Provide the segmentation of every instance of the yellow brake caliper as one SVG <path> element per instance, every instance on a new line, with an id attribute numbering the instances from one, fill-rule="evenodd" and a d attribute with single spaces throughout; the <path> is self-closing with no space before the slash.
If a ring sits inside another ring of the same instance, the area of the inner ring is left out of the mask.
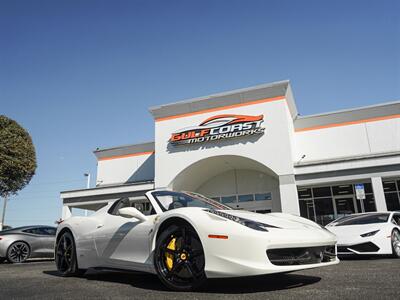
<path id="1" fill-rule="evenodd" d="M 173 268 L 174 258 L 173 254 L 167 252 L 165 253 L 166 261 L 166 265 L 169 271 Z M 169 243 L 167 247 L 167 249 L 174 251 L 176 250 L 176 238 L 174 237 Z"/>

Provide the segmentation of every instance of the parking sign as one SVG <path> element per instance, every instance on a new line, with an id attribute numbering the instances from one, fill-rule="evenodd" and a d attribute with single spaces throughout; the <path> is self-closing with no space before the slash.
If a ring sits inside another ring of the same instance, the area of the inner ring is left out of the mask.
<path id="1" fill-rule="evenodd" d="M 357 184 L 355 185 L 356 197 L 357 199 L 361 200 L 365 199 L 365 195 L 364 184 Z"/>

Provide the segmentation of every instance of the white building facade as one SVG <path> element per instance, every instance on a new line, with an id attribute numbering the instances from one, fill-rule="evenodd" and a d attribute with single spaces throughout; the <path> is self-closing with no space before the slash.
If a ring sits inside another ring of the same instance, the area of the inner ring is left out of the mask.
<path id="1" fill-rule="evenodd" d="M 145 192 L 154 188 L 195 191 L 238 209 L 244 209 L 263 213 L 278 211 L 300 215 L 324 224 L 340 216 L 356 212 L 396 210 L 400 209 L 400 101 L 378 105 L 308 116 L 299 116 L 288 80 L 189 100 L 150 108 L 155 121 L 155 138 L 154 142 L 103 149 L 94 151 L 98 161 L 96 188 L 62 192 L 64 219 L 69 216 L 73 207 L 95 209 L 114 199 L 124 196 L 133 197 L 144 197 Z"/>

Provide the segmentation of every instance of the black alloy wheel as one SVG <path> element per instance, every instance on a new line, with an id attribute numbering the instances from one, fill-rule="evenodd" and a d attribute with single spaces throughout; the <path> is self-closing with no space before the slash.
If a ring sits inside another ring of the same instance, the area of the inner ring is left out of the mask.
<path id="1" fill-rule="evenodd" d="M 171 225 L 160 235 L 157 241 L 154 257 L 154 263 L 158 276 L 164 285 L 173 290 L 180 291 L 190 291 L 199 288 L 207 279 L 204 271 L 205 261 L 203 248 L 199 238 L 194 229 L 188 225 Z"/>
<path id="2" fill-rule="evenodd" d="M 3 263 L 6 259 L 7 258 L 0 258 L 0 263 Z"/>
<path id="3" fill-rule="evenodd" d="M 399 258 L 400 258 L 400 232 L 397 230 L 393 230 L 391 235 L 391 239 L 392 251 L 394 257 Z"/>
<path id="4" fill-rule="evenodd" d="M 72 276 L 81 275 L 86 271 L 78 269 L 78 265 L 77 260 L 75 244 L 74 239 L 72 235 L 69 231 L 65 231 L 58 240 L 56 245 L 55 256 L 55 261 L 58 272 L 63 276 Z"/>
<path id="5" fill-rule="evenodd" d="M 24 262 L 29 258 L 30 254 L 30 249 L 27 243 L 22 241 L 17 241 L 10 245 L 7 251 L 7 260 L 11 263 L 22 263 Z"/>

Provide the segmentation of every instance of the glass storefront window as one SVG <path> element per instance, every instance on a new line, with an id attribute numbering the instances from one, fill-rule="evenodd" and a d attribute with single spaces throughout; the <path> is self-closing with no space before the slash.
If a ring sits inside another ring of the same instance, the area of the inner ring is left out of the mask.
<path id="1" fill-rule="evenodd" d="M 383 186 L 385 194 L 387 192 L 394 192 L 398 191 L 396 189 L 396 185 L 395 181 L 385 181 L 384 183 L 383 181 Z"/>
<path id="2" fill-rule="evenodd" d="M 300 210 L 300 215 L 305 218 L 315 221 L 314 206 L 313 200 L 309 199 L 310 200 L 302 200 L 299 202 Z"/>
<path id="3" fill-rule="evenodd" d="M 350 198 L 336 198 L 335 201 L 337 213 L 337 217 L 341 217 L 347 215 L 355 213 L 355 209 L 353 199 L 353 197 L 348 197 Z"/>
<path id="4" fill-rule="evenodd" d="M 315 206 L 316 222 L 324 226 L 326 225 L 335 219 L 334 211 L 333 207 L 332 198 L 318 198 L 320 199 L 315 199 L 314 204 Z"/>
<path id="5" fill-rule="evenodd" d="M 365 192 L 367 194 L 372 194 L 373 192 L 372 188 L 372 184 L 370 183 L 363 183 Z"/>
<path id="6" fill-rule="evenodd" d="M 375 203 L 374 196 L 373 194 L 367 194 L 366 197 L 366 199 L 364 199 L 364 206 L 365 212 L 372 212 L 376 211 L 376 207 Z"/>
<path id="7" fill-rule="evenodd" d="M 353 185 L 351 184 L 347 185 L 343 185 L 333 186 L 332 189 L 333 195 L 337 196 L 346 195 L 352 195 L 353 193 Z"/>
<path id="8" fill-rule="evenodd" d="M 243 202 L 254 201 L 254 199 L 253 194 L 248 194 L 246 195 L 240 195 L 238 196 L 238 200 L 239 202 Z"/>
<path id="9" fill-rule="evenodd" d="M 259 210 L 262 211 L 271 210 L 272 204 L 272 200 L 273 196 L 272 192 L 266 192 L 260 191 L 260 192 L 253 194 L 228 195 L 224 196 L 218 195 L 208 195 L 209 198 L 213 199 L 236 209 L 243 209 L 255 212 Z"/>
<path id="10" fill-rule="evenodd" d="M 400 210 L 399 194 L 396 192 L 388 192 L 390 193 L 385 193 L 385 197 L 387 206 L 387 210 L 390 211 Z"/>
<path id="11" fill-rule="evenodd" d="M 315 221 L 323 225 L 330 221 L 342 216 L 358 212 L 358 213 L 376 211 L 376 207 L 371 182 L 363 182 L 366 198 L 361 202 L 356 197 L 354 185 L 355 183 L 346 183 L 329 186 L 317 187 L 299 187 L 298 190 L 299 203 L 301 216 Z"/>
<path id="12" fill-rule="evenodd" d="M 375 202 L 373 194 L 366 194 L 366 199 L 362 200 L 357 199 L 356 201 L 357 205 L 358 212 L 363 212 L 361 205 L 361 201 L 363 201 L 364 212 L 375 212 L 376 210 Z"/>
<path id="13" fill-rule="evenodd" d="M 364 201 L 362 200 L 356 199 L 356 203 L 358 212 L 362 212 L 361 201 Z M 363 205 L 365 205 L 364 202 Z"/>
<path id="14" fill-rule="evenodd" d="M 331 189 L 328 185 L 328 187 L 321 187 L 313 188 L 313 194 L 314 198 L 319 197 L 330 197 L 331 195 Z"/>
<path id="15" fill-rule="evenodd" d="M 258 201 L 272 200 L 272 197 L 271 193 L 263 193 L 261 194 L 255 194 L 255 200 Z"/>
<path id="16" fill-rule="evenodd" d="M 388 180 L 382 182 L 384 190 L 385 198 L 388 212 L 389 211 L 400 210 L 400 180 Z"/>
<path id="17" fill-rule="evenodd" d="M 236 196 L 222 196 L 221 198 L 221 202 L 225 204 L 226 203 L 231 203 L 236 202 Z"/>
<path id="18" fill-rule="evenodd" d="M 298 191 L 298 195 L 299 199 L 303 199 L 312 198 L 311 188 L 299 188 Z"/>

